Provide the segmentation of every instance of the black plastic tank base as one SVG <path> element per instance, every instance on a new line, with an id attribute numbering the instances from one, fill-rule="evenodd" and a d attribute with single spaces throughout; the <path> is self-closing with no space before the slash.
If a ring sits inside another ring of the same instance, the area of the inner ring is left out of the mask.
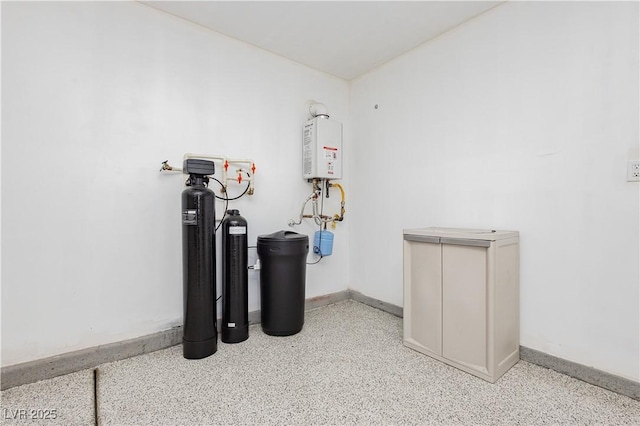
<path id="1" fill-rule="evenodd" d="M 221 338 L 222 342 L 227 343 L 239 343 L 244 341 L 249 338 L 249 329 L 248 324 L 247 326 L 237 327 L 232 328 L 226 327 L 222 327 Z"/>
<path id="2" fill-rule="evenodd" d="M 289 336 L 294 335 L 298 333 L 302 330 L 304 323 L 304 319 L 301 320 L 303 321 L 299 322 L 299 325 L 294 328 L 289 330 L 277 329 L 270 329 L 266 327 L 263 326 L 262 329 L 265 334 L 273 336 Z"/>
<path id="3" fill-rule="evenodd" d="M 302 330 L 304 323 L 306 262 L 309 246 L 308 236 L 289 231 L 281 231 L 268 235 L 258 236 L 257 249 L 261 261 L 260 280 L 261 308 L 261 322 L 264 333 L 275 336 L 287 336 L 295 334 Z"/>
<path id="4" fill-rule="evenodd" d="M 213 354 L 217 351 L 217 337 L 202 341 L 188 341 L 183 339 L 183 357 L 186 359 L 200 359 L 205 358 Z"/>

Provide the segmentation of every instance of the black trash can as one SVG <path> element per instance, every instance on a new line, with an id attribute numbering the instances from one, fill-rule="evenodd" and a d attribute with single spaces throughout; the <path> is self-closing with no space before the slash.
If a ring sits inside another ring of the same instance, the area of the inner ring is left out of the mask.
<path id="1" fill-rule="evenodd" d="M 277 336 L 286 336 L 295 334 L 302 330 L 304 320 L 306 262 L 309 246 L 308 236 L 290 231 L 279 231 L 272 234 L 259 236 L 257 240 L 257 250 L 261 264 L 260 276 L 261 316 L 262 329 L 267 334 Z"/>

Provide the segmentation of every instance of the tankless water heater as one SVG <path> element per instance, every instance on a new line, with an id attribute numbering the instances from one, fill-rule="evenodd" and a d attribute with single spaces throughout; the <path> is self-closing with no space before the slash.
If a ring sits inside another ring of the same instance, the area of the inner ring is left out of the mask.
<path id="1" fill-rule="evenodd" d="M 303 128 L 303 179 L 310 179 L 316 178 L 333 180 L 342 178 L 342 124 L 330 119 L 326 116 L 317 116 L 307 121 Z"/>

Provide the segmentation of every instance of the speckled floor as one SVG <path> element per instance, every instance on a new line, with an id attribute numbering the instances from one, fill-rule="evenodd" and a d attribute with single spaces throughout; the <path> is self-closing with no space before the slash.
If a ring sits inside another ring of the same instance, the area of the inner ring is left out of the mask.
<path id="1" fill-rule="evenodd" d="M 233 345 L 220 343 L 216 354 L 204 360 L 192 361 L 183 359 L 180 346 L 101 366 L 98 383 L 98 411 L 100 425 L 241 424 L 391 424 L 494 425 L 579 424 L 640 425 L 640 402 L 605 390 L 555 372 L 521 361 L 493 385 L 402 346 L 402 320 L 352 300 L 306 312 L 304 330 L 295 336 L 275 337 L 265 335 L 258 326 L 252 326 L 249 341 Z M 80 416 L 75 422 L 66 421 L 60 424 L 91 424 L 84 421 L 93 416 L 92 406 L 83 412 L 87 397 L 62 387 L 64 377 L 13 389 L 3 392 L 3 406 L 28 403 L 25 394 L 46 392 L 58 395 L 69 390 L 68 398 L 51 399 L 65 414 L 76 413 Z M 87 381 L 83 373 L 77 373 L 78 386 Z"/>
<path id="2" fill-rule="evenodd" d="M 1 392 L 0 424 L 5 425 L 90 425 L 95 424 L 93 374 L 92 370 L 86 370 L 46 380 L 13 388 Z"/>

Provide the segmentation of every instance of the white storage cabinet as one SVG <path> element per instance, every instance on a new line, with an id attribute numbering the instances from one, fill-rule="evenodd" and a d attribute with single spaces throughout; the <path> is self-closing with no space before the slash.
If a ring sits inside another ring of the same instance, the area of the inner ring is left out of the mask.
<path id="1" fill-rule="evenodd" d="M 404 271 L 404 342 L 406 346 L 493 383 L 519 360 L 519 234 L 515 231 L 501 231 L 443 228 L 404 229 L 403 267 Z"/>

